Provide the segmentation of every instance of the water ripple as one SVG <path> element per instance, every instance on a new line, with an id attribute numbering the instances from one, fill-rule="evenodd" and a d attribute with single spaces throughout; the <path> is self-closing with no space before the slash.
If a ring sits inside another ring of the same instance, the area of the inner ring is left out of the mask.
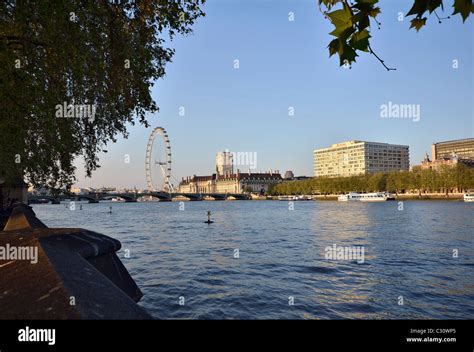
<path id="1" fill-rule="evenodd" d="M 188 202 L 183 212 L 175 203 L 133 203 L 113 204 L 113 214 L 107 214 L 110 203 L 83 204 L 83 210 L 70 211 L 61 205 L 34 205 L 37 214 L 49 227 L 83 227 L 120 239 L 123 247 L 117 254 L 145 294 L 140 304 L 157 318 L 194 319 L 376 319 L 474 319 L 474 265 L 473 216 L 473 204 L 454 202 L 406 201 L 403 212 L 393 203 L 365 204 L 329 202 L 296 202 L 294 211 L 289 211 L 286 202 L 240 202 Z M 336 246 L 363 246 L 365 258 L 363 264 L 353 260 L 326 260 L 325 247 Z M 211 210 L 215 223 L 209 226 L 204 224 L 207 210 Z"/>

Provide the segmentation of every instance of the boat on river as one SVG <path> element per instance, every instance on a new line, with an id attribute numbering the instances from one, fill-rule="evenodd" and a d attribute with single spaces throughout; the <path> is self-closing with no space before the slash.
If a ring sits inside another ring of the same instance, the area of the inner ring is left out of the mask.
<path id="1" fill-rule="evenodd" d="M 464 202 L 474 202 L 474 193 L 465 193 L 463 196 Z"/>
<path id="2" fill-rule="evenodd" d="M 395 200 L 395 196 L 387 192 L 360 193 L 354 192 L 350 192 L 350 193 L 338 196 L 338 201 L 350 201 L 373 202 L 380 202 L 390 200 Z"/>

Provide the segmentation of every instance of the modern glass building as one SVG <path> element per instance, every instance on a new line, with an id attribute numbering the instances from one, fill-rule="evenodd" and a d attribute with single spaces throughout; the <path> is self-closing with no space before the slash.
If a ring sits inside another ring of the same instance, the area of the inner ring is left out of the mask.
<path id="1" fill-rule="evenodd" d="M 383 143 L 360 141 L 350 141 L 336 144 L 328 148 L 314 150 L 314 175 L 317 177 L 335 177 L 344 176 L 342 177 L 361 175 L 378 172 L 384 172 L 404 170 L 409 170 L 409 147 L 404 145 L 396 145 Z"/>

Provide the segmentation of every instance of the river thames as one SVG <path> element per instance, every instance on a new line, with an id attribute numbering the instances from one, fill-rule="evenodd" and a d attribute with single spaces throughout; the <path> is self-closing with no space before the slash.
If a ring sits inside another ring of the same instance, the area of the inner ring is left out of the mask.
<path id="1" fill-rule="evenodd" d="M 405 201 L 402 207 L 396 202 L 371 203 L 323 201 L 303 201 L 291 203 L 280 201 L 202 201 L 198 202 L 89 203 L 75 202 L 75 210 L 71 210 L 67 202 L 60 205 L 33 205 L 36 215 L 49 227 L 83 227 L 121 240 L 123 248 L 117 253 L 145 295 L 139 304 L 156 318 L 203 319 L 474 319 L 474 204 L 457 201 Z M 331 246 L 364 248 L 364 260 L 344 259 L 326 259 L 326 248 Z M 212 211 L 213 225 L 205 224 L 207 210 Z"/>

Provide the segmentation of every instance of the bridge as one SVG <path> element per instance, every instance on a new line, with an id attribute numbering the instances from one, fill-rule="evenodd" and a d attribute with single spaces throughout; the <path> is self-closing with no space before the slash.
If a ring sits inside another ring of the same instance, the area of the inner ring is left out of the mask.
<path id="1" fill-rule="evenodd" d="M 98 203 L 99 201 L 110 200 L 113 198 L 121 198 L 126 202 L 137 202 L 138 199 L 142 197 L 152 197 L 163 202 L 175 200 L 176 201 L 182 201 L 223 200 L 248 200 L 249 196 L 245 194 L 202 193 L 198 194 L 194 193 L 183 193 L 175 192 L 171 193 L 163 192 L 151 192 L 141 193 L 137 192 L 119 193 L 93 192 L 86 194 L 65 194 L 55 197 L 47 195 L 29 195 L 28 197 L 29 203 L 36 203 L 45 200 L 57 205 L 60 201 L 68 200 L 75 201 L 80 201 L 84 200 L 90 203 Z"/>

